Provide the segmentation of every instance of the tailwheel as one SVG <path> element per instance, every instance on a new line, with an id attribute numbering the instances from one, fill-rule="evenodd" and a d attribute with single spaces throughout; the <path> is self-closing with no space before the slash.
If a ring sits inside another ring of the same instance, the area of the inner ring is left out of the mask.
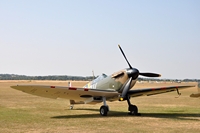
<path id="1" fill-rule="evenodd" d="M 140 116 L 142 114 L 138 113 L 138 109 L 136 105 L 134 105 L 130 104 L 128 110 L 130 111 L 129 114 L 131 115 Z"/>
<path id="2" fill-rule="evenodd" d="M 74 106 L 75 105 L 70 105 L 70 110 L 72 110 Z"/>
<path id="3" fill-rule="evenodd" d="M 103 105 L 103 106 L 100 107 L 100 114 L 103 116 L 107 116 L 108 110 L 109 112 L 108 106 Z"/>

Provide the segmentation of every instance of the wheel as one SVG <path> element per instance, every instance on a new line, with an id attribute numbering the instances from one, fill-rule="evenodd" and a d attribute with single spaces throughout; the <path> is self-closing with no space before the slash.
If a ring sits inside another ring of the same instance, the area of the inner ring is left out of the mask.
<path id="1" fill-rule="evenodd" d="M 71 105 L 70 108 L 71 111 L 73 109 L 73 105 Z"/>
<path id="2" fill-rule="evenodd" d="M 129 114 L 132 115 L 138 115 L 138 109 L 136 105 L 130 105 L 128 109 L 130 112 Z"/>
<path id="3" fill-rule="evenodd" d="M 108 108 L 107 106 L 101 106 L 100 110 L 100 114 L 103 116 L 107 116 Z"/>

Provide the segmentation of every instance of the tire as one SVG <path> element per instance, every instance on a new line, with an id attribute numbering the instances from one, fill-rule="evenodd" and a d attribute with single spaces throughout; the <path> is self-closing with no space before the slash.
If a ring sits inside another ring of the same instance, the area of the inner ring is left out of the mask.
<path id="1" fill-rule="evenodd" d="M 130 105 L 128 109 L 129 110 L 131 115 L 138 115 L 138 110 L 137 106 L 133 105 Z"/>
<path id="2" fill-rule="evenodd" d="M 71 105 L 70 108 L 71 111 L 73 109 L 73 105 Z"/>
<path id="3" fill-rule="evenodd" d="M 108 111 L 108 107 L 106 106 L 101 106 L 100 111 L 100 115 L 105 116 L 107 116 Z"/>

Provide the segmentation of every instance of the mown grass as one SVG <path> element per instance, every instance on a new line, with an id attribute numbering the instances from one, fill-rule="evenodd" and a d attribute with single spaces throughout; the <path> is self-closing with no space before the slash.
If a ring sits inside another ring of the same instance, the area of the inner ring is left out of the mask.
<path id="1" fill-rule="evenodd" d="M 200 131 L 200 99 L 189 98 L 189 94 L 196 92 L 196 87 L 181 91 L 182 95 L 178 98 L 174 98 L 177 96 L 176 92 L 158 95 L 157 96 L 132 98 L 131 102 L 137 105 L 142 116 L 129 116 L 127 113 L 127 103 L 118 101 L 114 102 L 107 102 L 110 108 L 110 111 L 106 117 L 99 116 L 99 109 L 102 104 L 90 105 L 75 105 L 74 110 L 69 110 L 69 101 L 64 99 L 51 99 L 39 97 L 27 94 L 10 88 L 11 85 L 20 84 L 45 84 L 66 86 L 67 82 L 54 81 L 32 82 L 22 81 L 18 83 L 14 81 L 5 82 L 1 81 L 0 84 L 0 132 L 14 132 L 18 133 L 25 132 L 46 132 L 50 133 L 59 132 L 92 132 L 90 133 L 113 132 L 127 133 L 138 132 L 191 132 L 196 133 Z M 77 86 L 82 86 L 86 82 L 75 82 L 71 84 Z M 150 86 L 150 84 L 137 84 L 137 88 Z"/>

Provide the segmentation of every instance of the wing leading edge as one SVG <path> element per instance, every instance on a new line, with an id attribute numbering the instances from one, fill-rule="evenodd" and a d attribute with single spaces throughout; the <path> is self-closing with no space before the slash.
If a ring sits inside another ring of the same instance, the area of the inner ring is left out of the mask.
<path id="1" fill-rule="evenodd" d="M 31 85 L 30 85 L 19 85 L 15 86 L 10 86 L 13 88 L 30 94 L 39 96 L 44 97 L 55 99 L 60 98 L 78 100 L 76 101 L 81 101 L 85 103 L 95 102 L 95 98 L 97 99 L 96 102 L 102 102 L 101 97 L 106 97 L 108 100 L 118 96 L 120 94 L 114 90 L 109 89 L 107 90 L 94 89 L 82 88 L 70 87 L 52 86 Z"/>
<path id="2" fill-rule="evenodd" d="M 147 95 L 145 96 L 149 96 L 159 94 L 165 93 L 169 92 L 176 91 L 179 93 L 178 91 L 179 89 L 183 89 L 191 87 L 195 87 L 196 86 L 189 85 L 187 86 L 171 86 L 165 87 L 153 88 L 149 88 L 139 89 L 129 90 L 128 93 L 131 97 L 143 96 Z"/>

